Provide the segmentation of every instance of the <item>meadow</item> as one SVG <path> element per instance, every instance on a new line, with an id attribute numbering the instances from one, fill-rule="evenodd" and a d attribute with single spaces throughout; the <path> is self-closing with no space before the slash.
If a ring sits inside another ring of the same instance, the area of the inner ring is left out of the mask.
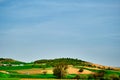
<path id="1" fill-rule="evenodd" d="M 50 80 L 57 79 L 58 79 L 57 76 L 54 75 L 53 70 L 55 66 L 56 65 L 52 65 L 57 63 L 53 63 L 54 64 L 50 65 L 51 64 L 50 62 L 48 63 L 50 64 L 44 63 L 49 61 L 47 61 L 43 61 L 39 63 L 26 63 L 22 66 L 0 66 L 0 80 L 29 80 L 27 79 L 31 80 L 52 79 Z M 71 61 L 71 64 L 67 64 L 68 66 L 67 71 L 67 75 L 62 79 L 83 79 L 90 80 L 88 79 L 94 80 L 98 79 L 107 80 L 119 80 L 120 78 L 120 70 L 110 69 L 106 68 L 108 69 L 102 69 L 98 67 L 93 67 L 89 65 L 88 66 L 82 65 L 74 65 L 73 63 L 73 66 Z M 82 69 L 82 71 L 79 70 Z"/>

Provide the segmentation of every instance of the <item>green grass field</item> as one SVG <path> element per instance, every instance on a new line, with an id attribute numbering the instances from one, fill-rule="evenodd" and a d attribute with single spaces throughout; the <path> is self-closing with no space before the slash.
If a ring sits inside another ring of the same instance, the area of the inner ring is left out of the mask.
<path id="1" fill-rule="evenodd" d="M 57 79 L 55 78 L 57 77 L 52 74 L 44 74 L 46 75 L 42 74 L 21 74 L 16 71 L 19 70 L 24 70 L 36 68 L 40 69 L 44 69 L 44 66 L 38 65 L 34 65 L 34 66 L 30 64 L 27 65 L 27 64 L 23 66 L 0 66 L 0 70 L 2 70 L 7 72 L 10 74 L 0 72 L 0 80 L 19 80 L 23 78 L 28 78 L 35 79 L 33 78 L 40 79 Z M 103 77 L 98 77 L 96 78 L 101 78 L 108 79 L 108 80 L 112 78 L 112 79 L 115 78 L 116 78 L 116 80 L 120 78 L 120 71 L 108 70 L 104 70 L 105 73 Z M 80 75 L 74 74 L 69 74 L 64 78 L 69 79 L 79 78 L 82 79 L 90 79 L 95 80 L 95 77 L 91 74 L 78 74 Z M 99 70 L 88 68 L 83 68 L 85 69 L 93 72 L 98 73 L 103 70 Z M 48 67 L 46 68 L 45 66 L 45 69 L 52 69 L 52 67 Z M 82 68 L 78 66 L 78 67 L 75 68 Z"/>

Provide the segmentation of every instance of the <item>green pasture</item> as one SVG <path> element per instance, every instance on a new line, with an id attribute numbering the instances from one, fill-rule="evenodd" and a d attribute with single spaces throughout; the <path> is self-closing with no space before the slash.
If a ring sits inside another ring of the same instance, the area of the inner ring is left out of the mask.
<path id="1" fill-rule="evenodd" d="M 29 74 L 20 74 L 16 72 L 16 70 L 29 69 L 36 68 L 45 69 L 43 68 L 49 69 L 47 68 L 52 68 L 52 67 L 44 65 L 40 65 L 36 64 L 38 65 L 27 64 L 23 66 L 0 66 L 0 70 L 4 70 L 8 72 L 9 72 L 9 74 L 1 73 L 0 71 L 0 80 L 20 80 L 22 78 L 31 78 L 46 79 L 57 79 L 55 78 L 57 77 L 52 74 L 31 74 L 33 75 Z M 108 78 L 108 80 L 115 77 L 116 79 L 116 77 L 119 78 L 120 76 L 120 71 L 108 70 L 98 70 L 89 68 L 85 68 L 83 69 L 89 70 L 93 72 L 98 73 L 101 71 L 104 71 L 105 73 L 103 77 L 103 78 L 107 80 Z M 74 74 L 68 74 L 66 77 L 66 79 L 74 79 L 76 77 L 82 79 L 88 79 L 95 80 L 92 74 L 82 74 L 78 75 Z M 82 66 L 78 67 L 80 66 L 76 66 L 76 68 L 82 68 L 80 67 L 84 68 Z"/>

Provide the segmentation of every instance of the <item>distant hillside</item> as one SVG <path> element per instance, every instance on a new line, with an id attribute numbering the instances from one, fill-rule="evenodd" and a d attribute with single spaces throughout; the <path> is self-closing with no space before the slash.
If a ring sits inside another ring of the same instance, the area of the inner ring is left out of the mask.
<path id="1" fill-rule="evenodd" d="M 96 64 L 89 62 L 78 59 L 68 58 L 58 58 L 56 59 L 46 59 L 38 60 L 34 61 L 34 64 L 46 64 L 50 66 L 54 66 L 59 63 L 61 63 L 61 62 L 69 65 L 78 66 L 90 67 L 102 69 L 106 69 L 110 70 L 114 69 L 115 70 L 119 70 L 119 68 L 112 67 L 108 66 L 100 65 L 101 64 Z"/>
<path id="2" fill-rule="evenodd" d="M 63 63 L 70 65 L 84 66 L 91 66 L 91 63 L 81 60 L 77 59 L 69 58 L 59 58 L 55 59 L 47 59 L 37 60 L 33 62 L 39 64 L 45 63 L 49 65 L 52 65 L 53 66 L 57 64 L 62 62 Z"/>
<path id="3" fill-rule="evenodd" d="M 25 62 L 18 61 L 13 59 L 7 58 L 0 58 L 0 64 L 24 64 Z"/>
<path id="4" fill-rule="evenodd" d="M 89 62 L 78 59 L 68 58 L 59 58 L 55 59 L 47 59 L 37 60 L 30 64 L 34 64 L 32 63 L 37 64 L 47 64 L 45 65 L 50 67 L 51 65 L 53 67 L 60 63 L 64 63 L 68 65 L 78 66 L 89 67 L 103 69 L 113 70 L 112 69 L 116 70 L 120 70 L 120 68 L 111 67 L 109 66 L 105 66 L 97 64 L 96 64 Z M 9 58 L 0 58 L 0 64 L 27 64 L 27 63 L 19 61 Z"/>

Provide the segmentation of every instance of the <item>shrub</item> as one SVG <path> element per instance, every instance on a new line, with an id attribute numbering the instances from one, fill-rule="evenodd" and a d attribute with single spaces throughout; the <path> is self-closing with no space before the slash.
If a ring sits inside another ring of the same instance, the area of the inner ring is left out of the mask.
<path id="1" fill-rule="evenodd" d="M 94 78 L 100 78 L 104 77 L 105 71 L 104 70 L 100 70 L 100 71 L 94 74 L 93 73 Z"/>
<path id="2" fill-rule="evenodd" d="M 45 71 L 41 72 L 45 75 L 47 74 L 47 71 Z"/>
<path id="3" fill-rule="evenodd" d="M 83 72 L 83 70 L 85 69 L 81 68 L 80 67 L 79 72 Z"/>
<path id="4" fill-rule="evenodd" d="M 120 80 L 119 76 L 116 74 L 111 74 L 110 77 L 110 79 L 115 80 Z"/>

